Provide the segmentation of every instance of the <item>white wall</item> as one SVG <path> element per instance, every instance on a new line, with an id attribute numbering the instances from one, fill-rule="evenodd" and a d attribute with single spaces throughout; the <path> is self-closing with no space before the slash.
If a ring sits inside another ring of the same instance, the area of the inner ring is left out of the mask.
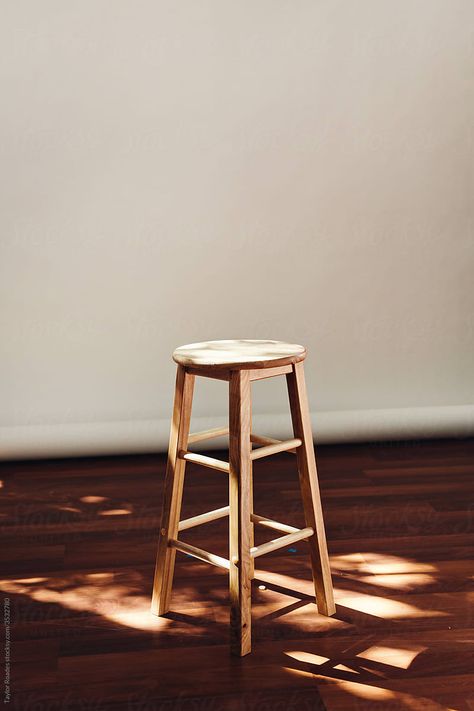
<path id="1" fill-rule="evenodd" d="M 307 374 L 313 410 L 319 412 L 320 439 L 474 433 L 473 144 L 474 3 L 470 0 L 238 0 L 80 0 L 13 0 L 3 3 L 0 31 L 1 151 L 1 410 L 4 456 L 105 451 L 137 451 L 163 446 L 167 436 L 174 375 L 170 354 L 175 345 L 213 338 L 272 338 L 301 342 L 310 347 Z M 255 387 L 255 413 L 273 413 L 266 431 L 283 429 L 286 404 L 283 381 Z M 205 383 L 197 389 L 196 416 L 226 415 L 226 391 L 222 383 Z"/>

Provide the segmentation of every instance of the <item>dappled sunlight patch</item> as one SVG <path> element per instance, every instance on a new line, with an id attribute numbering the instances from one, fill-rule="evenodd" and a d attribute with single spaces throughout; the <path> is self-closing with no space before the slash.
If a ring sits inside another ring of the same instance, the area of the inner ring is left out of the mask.
<path id="1" fill-rule="evenodd" d="M 433 610 L 421 609 L 411 604 L 378 596 L 360 593 L 352 593 L 347 596 L 347 591 L 337 590 L 336 588 L 335 595 L 337 603 L 347 608 L 360 612 L 385 619 L 397 619 L 427 617 L 439 617 L 448 616 L 448 613 L 438 610 Z"/>
<path id="2" fill-rule="evenodd" d="M 288 651 L 284 653 L 290 657 L 302 662 L 311 664 L 320 665 L 329 662 L 329 658 L 312 653 L 307 652 L 303 651 Z"/>
<path id="3" fill-rule="evenodd" d="M 331 679 L 335 684 L 344 688 L 344 690 L 350 692 L 351 694 L 360 698 L 369 700 L 386 701 L 395 698 L 395 694 L 390 690 L 381 687 L 359 682 L 335 679 Z"/>
<path id="4" fill-rule="evenodd" d="M 291 674 L 297 676 L 309 678 L 313 678 L 313 680 L 316 676 L 314 673 L 300 669 L 297 669 L 289 667 L 282 667 L 283 671 L 289 672 Z"/>
<path id="5" fill-rule="evenodd" d="M 323 678 L 329 687 L 334 686 L 339 690 L 345 694 L 369 701 L 379 702 L 373 707 L 368 705 L 367 709 L 372 708 L 379 710 L 386 709 L 413 711 L 457 711 L 457 709 L 439 703 L 427 697 L 404 692 L 387 689 L 381 686 L 377 686 L 360 682 L 348 680 Z M 340 700 L 340 695 L 337 695 L 337 700 Z M 330 703 L 331 696 L 329 696 L 328 703 Z M 323 685 L 320 690 L 325 690 Z M 346 708 L 352 708 L 352 704 Z"/>
<path id="6" fill-rule="evenodd" d="M 132 511 L 128 509 L 122 508 L 120 509 L 116 509 L 104 510 L 99 512 L 99 515 L 104 516 L 110 516 L 129 515 L 133 512 Z"/>
<path id="7" fill-rule="evenodd" d="M 95 504 L 102 503 L 107 500 L 108 500 L 108 497 L 93 495 L 87 495 L 89 496 L 84 496 L 79 499 L 84 503 L 91 504 Z"/>
<path id="8" fill-rule="evenodd" d="M 403 573 L 401 574 L 375 575 L 371 576 L 361 576 L 357 580 L 367 584 L 389 588 L 395 590 L 409 591 L 419 587 L 431 585 L 436 583 L 436 578 L 432 575 L 424 573 Z"/>
<path id="9" fill-rule="evenodd" d="M 82 513 L 81 509 L 75 507 L 67 506 L 55 506 L 54 508 L 58 510 L 74 513 Z"/>
<path id="10" fill-rule="evenodd" d="M 276 589 L 275 591 L 288 596 L 300 599 L 305 597 L 314 598 L 314 585 L 312 580 L 306 580 L 279 573 L 275 573 L 259 569 L 255 571 L 255 576 L 260 581 L 266 585 L 267 589 L 272 590 L 272 584 Z"/>
<path id="11" fill-rule="evenodd" d="M 114 584 L 115 574 L 107 572 L 94 572 L 96 573 L 77 574 L 61 578 L 24 578 L 0 581 L 0 589 L 6 592 L 26 595 L 36 602 L 46 604 L 56 604 L 77 612 L 88 612 L 93 615 L 99 615 L 113 622 L 143 630 L 158 630 L 165 629 L 171 624 L 171 620 L 153 615 L 150 609 L 150 596 L 141 594 L 141 588 L 133 584 Z"/>
<path id="12" fill-rule="evenodd" d="M 360 572 L 367 572 L 375 575 L 384 574 L 423 573 L 432 573 L 437 571 L 436 566 L 430 563 L 422 562 L 407 558 L 386 554 L 372 553 L 362 553 L 365 562 Z"/>
<path id="13" fill-rule="evenodd" d="M 357 657 L 403 669 L 408 669 L 415 658 L 427 649 L 425 646 L 415 645 L 401 648 L 378 645 L 375 645 L 359 653 Z"/>
<path id="14" fill-rule="evenodd" d="M 354 553 L 332 556 L 330 557 L 332 569 L 336 572 L 341 571 L 356 576 L 361 574 L 378 575 L 385 575 L 419 573 L 437 573 L 437 567 L 431 563 L 421 562 L 408 558 L 383 553 L 369 552 Z"/>
<path id="15" fill-rule="evenodd" d="M 29 578 L 6 579 L 0 580 L 0 589 L 6 592 L 16 593 L 19 592 L 28 592 L 29 588 L 24 586 L 27 586 L 45 582 L 49 579 L 45 577 L 33 577 Z"/>
<path id="16" fill-rule="evenodd" d="M 352 553 L 348 554 L 331 555 L 330 558 L 331 569 L 334 571 L 360 572 L 362 567 L 365 563 L 364 559 L 361 553 Z"/>
<path id="17" fill-rule="evenodd" d="M 144 597 L 140 600 L 136 600 L 142 604 L 136 606 L 140 609 L 127 610 L 125 606 L 115 611 L 111 611 L 109 614 L 104 613 L 105 617 L 112 621 L 126 626 L 145 631 L 150 630 L 161 630 L 165 629 L 171 625 L 173 621 L 167 618 L 154 615 L 150 612 L 150 598 Z"/>
<path id="18" fill-rule="evenodd" d="M 89 573 L 84 576 L 88 579 L 99 581 L 112 580 L 113 580 L 115 574 L 110 572 L 97 572 L 95 573 Z"/>
<path id="19" fill-rule="evenodd" d="M 352 673 L 355 674 L 360 674 L 359 670 L 353 669 L 341 663 L 334 666 L 334 670 Z"/>
<path id="20" fill-rule="evenodd" d="M 321 679 L 331 685 L 333 684 L 344 688 L 344 690 L 362 699 L 382 701 L 388 701 L 394 698 L 394 692 L 381 687 L 359 682 L 344 680 L 318 673 L 317 667 L 314 672 L 301 669 L 297 669 L 289 667 L 282 667 L 284 671 L 290 672 L 292 675 L 316 679 Z"/>

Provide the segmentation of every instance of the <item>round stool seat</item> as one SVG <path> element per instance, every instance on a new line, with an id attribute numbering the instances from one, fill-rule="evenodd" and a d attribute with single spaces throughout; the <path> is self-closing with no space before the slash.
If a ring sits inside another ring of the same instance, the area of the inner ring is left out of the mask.
<path id="1" fill-rule="evenodd" d="M 302 361 L 306 356 L 306 349 L 302 345 L 270 340 L 218 340 L 196 343 L 182 346 L 176 349 L 173 354 L 173 360 L 183 366 L 202 368 L 224 369 L 235 370 L 264 368 L 288 365 Z"/>

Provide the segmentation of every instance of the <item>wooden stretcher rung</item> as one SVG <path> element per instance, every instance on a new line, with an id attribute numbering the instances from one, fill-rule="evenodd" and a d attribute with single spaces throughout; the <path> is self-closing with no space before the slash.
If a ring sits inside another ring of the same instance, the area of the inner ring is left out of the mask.
<path id="1" fill-rule="evenodd" d="M 251 442 L 256 444 L 265 445 L 276 444 L 282 441 L 282 440 L 277 439 L 265 436 L 253 434 L 250 435 Z M 296 449 L 288 449 L 287 452 L 291 453 L 296 454 Z"/>
<path id="2" fill-rule="evenodd" d="M 294 533 L 302 530 L 295 527 L 269 519 L 265 517 L 252 513 L 250 516 L 252 522 L 256 524 L 261 525 L 266 528 L 268 528 L 286 533 Z"/>
<path id="3" fill-rule="evenodd" d="M 216 520 L 229 515 L 229 505 L 180 521 L 178 529 L 179 531 L 186 530 L 190 528 Z"/>
<path id="4" fill-rule="evenodd" d="M 289 534 L 270 541 L 259 546 L 251 548 L 250 552 L 252 557 L 254 558 L 281 548 L 301 540 L 308 538 L 314 534 L 313 528 L 307 527 L 308 528 L 301 529 Z"/>
<path id="5" fill-rule="evenodd" d="M 207 456 L 192 452 L 184 450 L 180 450 L 178 455 L 180 459 L 198 464 L 214 469 L 229 473 L 230 469 L 229 462 L 224 461 Z"/>
<path id="6" fill-rule="evenodd" d="M 260 380 L 266 378 L 278 376 L 290 373 L 292 372 L 293 366 L 291 365 L 286 365 L 282 366 L 278 366 L 267 368 L 250 369 L 249 374 L 250 381 Z"/>
<path id="7" fill-rule="evenodd" d="M 293 450 L 297 447 L 301 446 L 302 440 L 297 438 L 284 441 L 281 441 L 257 448 L 252 450 L 250 456 L 252 460 L 261 458 L 285 451 Z"/>
<path id="8" fill-rule="evenodd" d="M 193 433 L 188 436 L 188 444 L 190 444 L 226 435 L 229 433 L 229 427 L 219 427 L 194 433 Z"/>
<path id="9" fill-rule="evenodd" d="M 176 539 L 169 539 L 168 546 L 174 548 L 179 551 L 197 558 L 203 561 L 228 570 L 230 566 L 229 560 L 222 557 Z"/>

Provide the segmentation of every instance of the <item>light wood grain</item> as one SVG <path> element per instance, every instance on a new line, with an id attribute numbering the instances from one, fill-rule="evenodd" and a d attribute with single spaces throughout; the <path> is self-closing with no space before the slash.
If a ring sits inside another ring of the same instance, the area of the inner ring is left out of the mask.
<path id="1" fill-rule="evenodd" d="M 251 548 L 251 554 L 253 558 L 258 557 L 265 554 L 282 548 L 304 539 L 308 539 L 314 534 L 314 530 L 310 527 L 305 527 L 307 528 L 297 530 L 284 536 L 277 538 L 255 547 Z"/>
<path id="2" fill-rule="evenodd" d="M 229 560 L 226 559 L 213 553 L 176 539 L 170 539 L 169 544 L 171 548 L 192 556 L 198 559 L 224 569 L 229 569 Z"/>
<path id="3" fill-rule="evenodd" d="M 188 445 L 194 443 L 223 436 L 228 435 L 229 429 L 228 427 L 218 427 L 190 434 L 188 438 Z"/>
<path id="4" fill-rule="evenodd" d="M 284 375 L 291 372 L 292 368 L 292 365 L 282 365 L 282 366 L 259 368 L 253 369 L 249 371 L 249 376 L 251 381 L 255 381 L 278 376 Z"/>
<path id="5" fill-rule="evenodd" d="M 230 369 L 222 369 L 213 368 L 208 366 L 200 367 L 195 367 L 187 366 L 186 371 L 194 376 L 210 378 L 228 382 L 230 379 Z"/>
<path id="6" fill-rule="evenodd" d="M 185 519 L 179 522 L 179 531 L 187 530 L 196 526 L 214 521 L 229 515 L 229 506 L 225 506 L 214 510 Z"/>
<path id="7" fill-rule="evenodd" d="M 229 424 L 230 428 L 229 443 L 230 465 L 229 488 L 230 515 L 229 528 L 230 565 L 229 576 L 231 616 L 231 652 L 238 656 L 243 656 L 251 652 L 251 575 L 250 562 L 251 534 L 250 517 L 251 509 L 250 496 L 252 462 L 250 458 L 251 404 L 250 382 L 248 371 L 233 371 L 231 377 L 229 391 Z"/>
<path id="8" fill-rule="evenodd" d="M 178 457 L 179 450 L 187 447 L 187 440 L 189 432 L 194 384 L 194 377 L 185 371 L 184 367 L 178 366 L 176 378 L 175 395 L 171 426 L 163 505 L 154 578 L 151 610 L 155 615 L 164 615 L 169 609 L 176 551 L 168 546 L 169 540 L 177 537 L 179 524 L 185 472 L 185 460 Z"/>
<path id="9" fill-rule="evenodd" d="M 289 451 L 293 452 L 294 450 L 302 445 L 302 440 L 298 438 L 289 440 L 281 441 L 257 448 L 251 451 L 251 459 L 254 460 L 282 452 Z"/>
<path id="10" fill-rule="evenodd" d="M 251 442 L 257 444 L 265 445 L 276 444 L 280 443 L 282 440 L 277 439 L 265 436 L 255 434 L 251 433 Z M 296 449 L 288 449 L 287 452 L 289 453 L 296 454 Z"/>
<path id="11" fill-rule="evenodd" d="M 330 616 L 334 614 L 336 610 L 334 601 L 332 581 L 327 548 L 326 538 L 314 449 L 310 416 L 304 374 L 304 367 L 302 363 L 296 363 L 293 368 L 293 372 L 287 376 L 287 381 L 291 413 L 295 437 L 301 439 L 303 443 L 296 451 L 297 462 L 306 524 L 316 532 L 309 540 L 309 544 L 313 576 L 319 613 Z"/>
<path id="12" fill-rule="evenodd" d="M 229 472 L 229 463 L 222 460 L 197 453 L 180 450 L 178 455 L 180 459 L 187 461 L 227 473 Z"/>
<path id="13" fill-rule="evenodd" d="M 270 519 L 266 517 L 255 514 L 251 514 L 251 520 L 256 524 L 260 525 L 265 528 L 281 531 L 285 533 L 293 533 L 301 530 L 296 527 L 292 526 Z"/>
<path id="14" fill-rule="evenodd" d="M 176 349 L 173 354 L 173 359 L 180 365 L 191 368 L 204 369 L 231 371 L 238 369 L 250 370 L 290 365 L 304 360 L 307 351 L 302 345 L 270 340 L 242 340 L 229 340 L 209 341 L 185 345 Z"/>

